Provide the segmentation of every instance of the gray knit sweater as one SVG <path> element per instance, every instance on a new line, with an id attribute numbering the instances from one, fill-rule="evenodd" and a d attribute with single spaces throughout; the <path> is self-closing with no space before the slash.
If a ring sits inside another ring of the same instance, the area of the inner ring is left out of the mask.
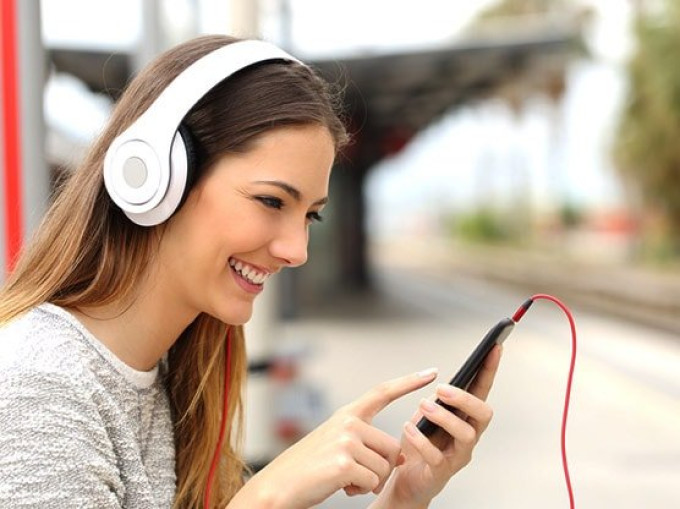
<path id="1" fill-rule="evenodd" d="M 0 507 L 72 508 L 166 508 L 171 506 L 175 492 L 175 459 L 172 424 L 168 400 L 157 365 L 151 372 L 139 372 L 124 364 L 107 349 L 70 313 L 52 304 L 43 304 L 0 329 Z"/>

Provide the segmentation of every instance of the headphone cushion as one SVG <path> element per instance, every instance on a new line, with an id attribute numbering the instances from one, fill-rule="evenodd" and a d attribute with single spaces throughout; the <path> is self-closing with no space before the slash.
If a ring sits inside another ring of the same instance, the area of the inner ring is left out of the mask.
<path id="1" fill-rule="evenodd" d="M 198 145 L 193 135 L 188 127 L 184 124 L 180 124 L 177 131 L 184 145 L 187 162 L 187 172 L 186 181 L 180 202 L 177 208 L 179 209 L 185 201 L 197 178 L 199 161 L 198 152 Z"/>

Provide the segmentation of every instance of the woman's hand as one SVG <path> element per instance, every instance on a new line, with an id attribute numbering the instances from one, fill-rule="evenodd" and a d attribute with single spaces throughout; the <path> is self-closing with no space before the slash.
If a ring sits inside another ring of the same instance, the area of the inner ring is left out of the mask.
<path id="1" fill-rule="evenodd" d="M 436 370 L 428 370 L 386 382 L 376 387 L 360 398 L 338 410 L 328 420 L 283 453 L 257 474 L 237 493 L 228 507 L 269 508 L 284 507 L 288 509 L 307 508 L 317 505 L 341 488 L 349 495 L 363 494 L 371 492 L 379 493 L 395 467 L 403 462 L 402 447 L 398 440 L 371 425 L 372 419 L 391 402 L 431 382 L 436 376 Z"/>
<path id="2" fill-rule="evenodd" d="M 485 402 L 490 390 L 500 361 L 501 347 L 497 346 L 489 354 L 468 392 L 446 385 L 438 385 L 436 397 L 459 410 L 459 416 L 428 400 L 423 400 L 418 411 L 412 420 L 406 424 L 402 438 L 402 452 L 406 455 L 405 463 L 397 468 L 383 491 L 371 507 L 396 509 L 405 508 L 413 509 L 427 507 L 432 498 L 440 492 L 451 477 L 470 462 L 473 449 L 492 418 L 492 409 Z M 414 426 L 423 415 L 442 428 L 428 439 Z"/>

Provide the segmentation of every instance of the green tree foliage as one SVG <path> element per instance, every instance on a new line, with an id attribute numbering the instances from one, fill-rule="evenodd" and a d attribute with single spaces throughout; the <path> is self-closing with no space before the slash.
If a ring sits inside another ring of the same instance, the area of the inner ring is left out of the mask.
<path id="1" fill-rule="evenodd" d="M 497 213 L 490 209 L 481 209 L 479 211 L 461 216 L 450 222 L 452 232 L 457 236 L 467 241 L 495 244 L 509 241 L 512 237 L 513 233 L 504 222 L 502 217 Z"/>
<path id="2" fill-rule="evenodd" d="M 680 8 L 678 0 L 666 0 L 663 12 L 652 15 L 639 13 L 636 24 L 637 50 L 629 65 L 629 85 L 628 98 L 619 126 L 614 148 L 614 155 L 617 165 L 627 179 L 640 190 L 643 200 L 654 209 L 662 212 L 667 218 L 671 227 L 676 247 L 680 247 Z"/>

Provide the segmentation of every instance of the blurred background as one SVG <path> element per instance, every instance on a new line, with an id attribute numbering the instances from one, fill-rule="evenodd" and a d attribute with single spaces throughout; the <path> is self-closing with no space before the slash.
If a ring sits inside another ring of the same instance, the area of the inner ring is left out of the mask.
<path id="1" fill-rule="evenodd" d="M 345 90 L 345 112 L 354 143 L 337 160 L 324 222 L 313 228 L 308 265 L 282 275 L 266 289 L 247 331 L 250 360 L 246 456 L 257 469 L 339 407 L 383 380 L 432 366 L 440 367 L 442 381 L 449 379 L 488 328 L 538 291 L 560 297 L 575 311 L 579 345 L 567 440 L 576 504 L 581 507 L 677 508 L 680 498 L 680 142 L 680 2 L 676 0 L 342 0 L 0 0 L 1 83 L 0 206 L 0 258 L 5 274 L 46 210 L 55 182 L 77 166 L 131 76 L 162 50 L 203 32 L 267 38 L 297 55 Z M 559 431 L 570 350 L 569 324 L 557 308 L 538 302 L 508 340 L 491 400 L 496 414 L 469 467 L 455 477 L 431 507 L 566 507 L 568 503 L 560 462 Z M 374 420 L 377 426 L 396 436 L 429 388 L 392 404 Z M 329 508 L 367 507 L 370 497 L 347 498 L 340 494 L 322 505 Z"/>

